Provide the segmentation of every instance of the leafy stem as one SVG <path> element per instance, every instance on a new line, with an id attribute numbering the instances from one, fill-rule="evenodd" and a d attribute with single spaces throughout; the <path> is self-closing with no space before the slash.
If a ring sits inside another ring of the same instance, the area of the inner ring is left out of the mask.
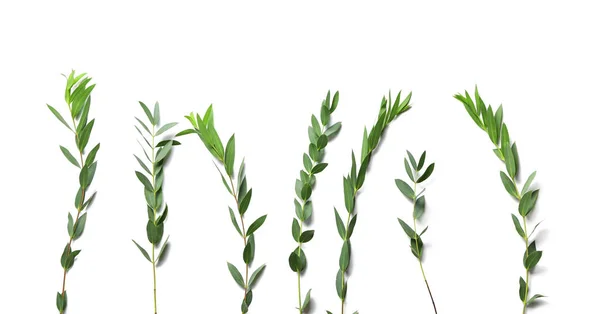
<path id="1" fill-rule="evenodd" d="M 518 203 L 518 212 L 522 219 L 522 223 L 515 214 L 511 214 L 515 229 L 526 245 L 523 260 L 526 273 L 525 278 L 519 277 L 519 297 L 523 304 L 522 314 L 525 314 L 529 305 L 545 295 L 538 294 L 529 297 L 530 288 L 529 287 L 531 270 L 537 265 L 542 256 L 542 251 L 537 250 L 535 241 L 530 241 L 534 231 L 528 234 L 527 225 L 527 217 L 535 207 L 540 189 L 530 189 L 536 174 L 534 170 L 519 190 L 516 180 L 520 169 L 519 158 L 516 143 L 511 141 L 507 127 L 503 120 L 503 109 L 501 105 L 494 111 L 490 105 L 486 106 L 480 96 L 476 86 L 474 101 L 466 90 L 464 95 L 460 94 L 454 96 L 463 104 L 467 112 L 476 124 L 487 133 L 495 147 L 493 151 L 506 167 L 506 172 L 500 170 L 500 178 L 505 189 Z"/>

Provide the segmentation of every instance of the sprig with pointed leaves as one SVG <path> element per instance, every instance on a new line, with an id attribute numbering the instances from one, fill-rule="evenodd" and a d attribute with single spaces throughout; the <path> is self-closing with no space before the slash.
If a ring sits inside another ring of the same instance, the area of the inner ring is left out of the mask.
<path id="1" fill-rule="evenodd" d="M 248 228 L 245 227 L 245 215 L 249 207 L 252 196 L 252 188 L 249 189 L 245 173 L 245 163 L 242 159 L 237 174 L 237 179 L 234 172 L 235 160 L 235 134 L 231 136 L 224 148 L 220 138 L 214 126 L 214 116 L 211 104 L 202 117 L 198 114 L 191 113 L 186 117 L 194 128 L 182 131 L 177 136 L 189 134 L 197 134 L 208 150 L 216 159 L 221 168 L 215 164 L 221 176 L 222 182 L 229 193 L 233 195 L 241 227 L 233 209 L 229 208 L 230 218 L 235 229 L 242 239 L 244 246 L 242 257 L 245 265 L 245 277 L 233 263 L 227 263 L 228 269 L 235 282 L 245 291 L 241 304 L 241 313 L 247 313 L 253 298 L 252 290 L 256 284 L 256 280 L 262 273 L 266 265 L 261 265 L 249 276 L 250 267 L 254 260 L 256 244 L 254 234 L 265 222 L 267 215 L 263 215 L 250 224 Z"/>
<path id="2" fill-rule="evenodd" d="M 422 260 L 424 248 L 422 236 L 428 229 L 426 226 L 420 233 L 417 228 L 417 222 L 423 215 L 425 211 L 425 200 L 424 189 L 417 192 L 418 184 L 427 180 L 433 172 L 436 163 L 429 164 L 422 173 L 426 160 L 426 151 L 422 153 L 418 161 L 414 158 L 413 154 L 407 151 L 408 159 L 404 157 L 404 168 L 413 186 L 400 179 L 395 180 L 396 185 L 400 192 L 412 202 L 413 208 L 413 228 L 403 220 L 398 218 L 400 225 L 410 240 L 410 247 L 413 254 L 418 260 L 422 275 L 426 285 L 435 313 L 437 314 L 437 309 L 431 291 L 430 287 L 423 268 Z"/>
<path id="3" fill-rule="evenodd" d="M 325 152 L 325 148 L 330 140 L 337 135 L 341 128 L 341 122 L 334 123 L 330 125 L 330 116 L 336 110 L 339 99 L 339 92 L 336 92 L 332 99 L 329 91 L 326 97 L 321 103 L 320 120 L 313 114 L 311 118 L 311 124 L 308 128 L 308 135 L 310 142 L 308 149 L 308 154 L 304 152 L 303 159 L 304 169 L 300 171 L 300 178 L 296 180 L 295 189 L 297 197 L 294 202 L 296 216 L 293 220 L 292 225 L 292 236 L 297 246 L 291 253 L 288 260 L 291 270 L 297 273 L 298 297 L 298 308 L 299 314 L 304 313 L 310 303 L 311 291 L 310 288 L 302 301 L 301 282 L 301 274 L 306 267 L 307 261 L 302 245 L 308 242 L 313 238 L 314 230 L 304 230 L 305 225 L 312 215 L 313 207 L 311 197 L 316 181 L 316 174 L 324 171 L 328 164 L 322 162 Z"/>
<path id="4" fill-rule="evenodd" d="M 134 240 L 132 240 L 143 256 L 152 264 L 153 276 L 153 299 L 154 313 L 157 313 L 156 270 L 158 264 L 169 245 L 169 236 L 161 246 L 164 230 L 164 224 L 169 212 L 168 204 L 163 207 L 164 198 L 163 194 L 164 172 L 164 167 L 173 147 L 180 144 L 169 135 L 165 136 L 164 134 L 178 123 L 167 123 L 161 126 L 160 121 L 160 109 L 158 101 L 154 106 L 152 113 L 143 102 L 138 102 L 146 115 L 148 124 L 136 117 L 139 128 L 136 124 L 135 128 L 142 138 L 144 143 L 138 142 L 144 155 L 142 159 L 134 154 L 136 160 L 143 171 L 135 171 L 136 176 L 143 186 L 147 209 L 148 220 L 146 226 L 147 238 L 151 245 L 151 254 Z M 157 256 L 154 249 L 160 249 Z M 162 140 L 158 139 L 162 135 Z"/>
<path id="5" fill-rule="evenodd" d="M 79 159 L 75 157 L 67 147 L 59 146 L 62 153 L 70 163 L 79 169 L 79 186 L 75 196 L 74 206 L 77 212 L 75 218 L 69 212 L 67 227 L 69 240 L 64 249 L 60 259 L 63 275 L 62 292 L 57 292 L 56 303 L 59 313 L 64 313 L 67 306 L 66 277 L 67 273 L 73 266 L 76 258 L 82 250 L 73 250 L 72 243 L 81 236 L 84 230 L 87 218 L 87 208 L 94 199 L 95 193 L 86 199 L 86 195 L 93 180 L 97 165 L 95 160 L 100 144 L 93 147 L 90 151 L 86 151 L 94 124 L 94 119 L 87 121 L 91 104 L 91 94 L 96 84 L 87 85 L 92 81 L 85 73 L 77 75 L 73 70 L 67 78 L 64 97 L 69 111 L 70 124 L 63 117 L 54 107 L 47 105 L 54 116 L 75 135 L 75 146 Z"/>
<path id="6" fill-rule="evenodd" d="M 336 208 L 334 209 L 336 224 L 338 232 L 343 241 L 341 252 L 339 259 L 339 268 L 336 278 L 336 288 L 337 294 L 341 301 L 341 314 L 344 314 L 347 288 L 346 273 L 350 263 L 351 250 L 350 239 L 356 224 L 357 216 L 354 211 L 355 207 L 355 199 L 358 192 L 363 185 L 368 168 L 373 154 L 376 149 L 387 126 L 397 117 L 411 108 L 410 101 L 413 93 L 411 93 L 402 100 L 400 91 L 392 104 L 391 93 L 382 99 L 376 124 L 375 124 L 368 133 L 366 128 L 364 129 L 361 154 L 360 165 L 357 172 L 357 164 L 354 152 L 352 152 L 352 163 L 350 173 L 343 178 L 344 202 L 348 214 L 345 224 Z M 332 314 L 332 312 L 328 311 L 327 313 Z"/>
<path id="7" fill-rule="evenodd" d="M 500 178 L 506 190 L 518 203 L 518 212 L 521 217 L 522 225 L 517 215 L 511 214 L 516 231 L 525 243 L 523 262 L 526 272 L 525 279 L 519 278 L 519 297 L 523 304 L 522 314 L 526 313 L 528 307 L 537 300 L 546 296 L 537 293 L 529 298 L 529 280 L 531 270 L 535 268 L 542 256 L 542 251 L 537 250 L 535 240 L 531 241 L 532 236 L 537 228 L 539 222 L 529 234 L 527 230 L 527 218 L 532 213 L 538 199 L 539 189 L 530 188 L 537 172 L 531 173 L 521 189 L 518 188 L 517 179 L 520 169 L 519 155 L 517 149 L 516 143 L 511 141 L 507 126 L 503 121 L 503 109 L 501 104 L 495 112 L 491 106 L 486 106 L 476 86 L 474 95 L 475 101 L 466 90 L 464 95 L 458 94 L 453 96 L 463 104 L 467 112 L 478 126 L 487 133 L 495 147 L 492 152 L 505 164 L 506 172 L 500 170 Z"/>

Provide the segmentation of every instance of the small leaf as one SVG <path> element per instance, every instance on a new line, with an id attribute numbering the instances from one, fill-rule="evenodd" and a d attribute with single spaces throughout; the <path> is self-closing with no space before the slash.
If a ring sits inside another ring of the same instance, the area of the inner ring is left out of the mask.
<path id="1" fill-rule="evenodd" d="M 295 249 L 290 255 L 288 259 L 289 265 L 293 272 L 298 272 L 302 271 L 301 262 L 300 263 L 300 258 L 297 253 Z"/>
<path id="2" fill-rule="evenodd" d="M 417 183 L 420 183 L 426 180 L 432 173 L 434 169 L 435 165 L 435 163 L 433 163 L 428 166 L 423 174 L 424 175 L 421 175 L 417 181 Z"/>
<path id="3" fill-rule="evenodd" d="M 320 150 L 326 147 L 328 143 L 328 139 L 327 136 L 323 134 L 324 135 L 319 136 L 319 137 L 317 141 L 317 148 Z"/>
<path id="4" fill-rule="evenodd" d="M 415 182 L 414 175 L 413 176 L 413 171 L 410 166 L 408 161 L 405 157 L 404 159 L 404 164 L 406 172 L 411 180 L 411 181 Z"/>
<path id="5" fill-rule="evenodd" d="M 248 208 L 251 200 L 252 194 L 252 189 L 250 189 L 240 203 L 239 207 L 238 211 L 239 210 L 240 215 L 244 215 Z"/>
<path id="6" fill-rule="evenodd" d="M 528 306 L 538 299 L 541 298 L 547 297 L 546 296 L 539 294 L 535 294 L 534 296 L 529 299 L 526 303 L 527 307 Z"/>
<path id="7" fill-rule="evenodd" d="M 322 125 L 324 125 L 324 126 L 328 124 L 330 120 L 330 112 L 328 107 L 326 106 L 321 106 L 321 110 L 320 115 Z"/>
<path id="8" fill-rule="evenodd" d="M 147 106 L 142 102 L 140 100 L 139 103 L 141 106 L 152 125 L 156 125 L 154 118 L 153 118 L 151 113 Z"/>
<path id="9" fill-rule="evenodd" d="M 416 236 L 416 234 L 411 227 L 402 220 L 403 219 L 398 218 L 398 220 L 402 228 L 405 232 L 409 238 L 414 239 Z"/>
<path id="10" fill-rule="evenodd" d="M 255 245 L 254 236 L 250 235 L 243 251 L 243 259 L 245 264 L 249 265 L 253 261 L 254 257 L 255 249 Z"/>
<path id="11" fill-rule="evenodd" d="M 348 178 L 344 178 L 343 180 L 344 188 L 344 194 L 345 206 L 348 212 L 351 213 L 354 209 L 354 192 L 355 194 L 354 188 L 351 184 L 350 180 Z"/>
<path id="12" fill-rule="evenodd" d="M 525 302 L 526 296 L 527 285 L 522 277 L 520 277 L 519 284 L 519 294 L 521 301 Z"/>
<path id="13" fill-rule="evenodd" d="M 528 270 L 532 269 L 537 265 L 540 260 L 542 256 L 542 251 L 533 251 L 535 252 L 531 252 L 526 259 L 525 266 Z"/>
<path id="14" fill-rule="evenodd" d="M 312 202 L 309 201 L 305 203 L 303 213 L 303 221 L 306 220 L 308 220 L 312 215 L 313 209 Z"/>
<path id="15" fill-rule="evenodd" d="M 415 198 L 415 193 L 413 190 L 407 183 L 400 179 L 396 179 L 395 181 L 396 185 L 403 195 L 412 200 Z"/>
<path id="16" fill-rule="evenodd" d="M 300 225 L 297 219 L 294 218 L 293 220 L 292 227 L 292 233 L 293 239 L 297 242 L 299 242 L 300 236 Z"/>
<path id="17" fill-rule="evenodd" d="M 312 188 L 310 184 L 304 184 L 304 185 L 301 191 L 301 195 L 300 195 L 302 200 L 307 201 L 310 197 L 312 193 Z"/>
<path id="18" fill-rule="evenodd" d="M 84 214 L 80 216 L 78 220 L 75 224 L 74 229 L 75 229 L 74 233 L 74 237 L 75 239 L 80 237 L 82 234 L 84 230 L 87 218 L 87 213 L 84 213 Z"/>
<path id="19" fill-rule="evenodd" d="M 425 196 L 423 195 L 416 200 L 413 213 L 413 217 L 416 219 L 419 219 L 423 214 L 425 210 Z"/>
<path id="20" fill-rule="evenodd" d="M 88 166 L 94 163 L 96 155 L 100 147 L 100 143 L 99 143 L 91 150 L 86 158 L 85 165 Z"/>
<path id="21" fill-rule="evenodd" d="M 146 250 L 139 245 L 135 240 L 132 240 L 133 242 L 137 247 L 146 259 L 150 262 L 152 262 L 149 255 Z"/>
<path id="22" fill-rule="evenodd" d="M 500 171 L 500 176 L 503 184 L 507 192 L 511 195 L 517 199 L 518 199 L 518 194 L 516 187 L 511 179 L 502 171 Z"/>
<path id="23" fill-rule="evenodd" d="M 163 235 L 164 229 L 164 224 L 156 225 L 151 221 L 148 221 L 147 226 L 147 237 L 150 243 L 154 245 L 158 244 L 161 240 Z"/>
<path id="24" fill-rule="evenodd" d="M 408 158 L 409 156 L 410 164 L 411 164 L 413 169 L 417 169 L 418 167 L 417 163 L 414 157 L 411 152 L 407 150 Z"/>
<path id="25" fill-rule="evenodd" d="M 261 227 L 265 221 L 267 217 L 267 215 L 263 215 L 257 219 L 250 225 L 246 234 L 247 236 L 251 235 Z"/>
<path id="26" fill-rule="evenodd" d="M 339 132 L 341 130 L 341 126 L 342 126 L 341 122 L 337 122 L 325 130 L 324 135 L 325 135 L 329 138 L 335 137 Z"/>
<path id="27" fill-rule="evenodd" d="M 528 190 L 536 176 L 536 171 L 532 172 L 526 181 L 521 192 L 521 194 L 525 194 Z"/>
<path id="28" fill-rule="evenodd" d="M 327 163 L 321 163 L 317 164 L 309 171 L 313 174 L 317 174 L 323 171 L 328 165 Z"/>
<path id="29" fill-rule="evenodd" d="M 312 162 L 309 156 L 305 153 L 304 155 L 303 153 L 303 162 L 304 168 L 306 171 L 307 172 L 311 172 L 312 166 L 313 168 Z"/>
<path id="30" fill-rule="evenodd" d="M 420 171 L 424 165 L 425 164 L 426 156 L 426 151 L 425 151 L 421 154 L 417 167 L 417 171 Z"/>
<path id="31" fill-rule="evenodd" d="M 70 237 L 73 237 L 74 233 L 73 217 L 72 217 L 71 213 L 68 213 L 68 224 L 67 229 L 68 227 L 68 233 Z"/>
<path id="32" fill-rule="evenodd" d="M 357 218 L 357 213 L 351 220 L 348 226 L 347 233 L 347 238 L 349 239 L 351 236 L 355 227 Z"/>
<path id="33" fill-rule="evenodd" d="M 511 214 L 512 218 L 515 228 L 519 235 L 523 238 L 525 238 L 525 234 L 517 217 L 513 214 Z"/>
<path id="34" fill-rule="evenodd" d="M 349 241 L 345 240 L 340 255 L 339 262 L 340 270 L 344 272 L 346 271 L 349 265 L 350 261 L 350 246 Z"/>
<path id="35" fill-rule="evenodd" d="M 232 207 L 228 207 L 230 215 L 231 220 L 236 230 L 239 234 L 239 235 L 243 237 L 243 235 L 240 228 L 236 218 L 232 209 L 230 208 Z"/>
<path id="36" fill-rule="evenodd" d="M 73 131 L 72 129 L 67 123 L 57 110 L 53 107 L 47 104 L 47 106 L 49 109 L 58 120 L 70 130 Z"/>
<path id="37" fill-rule="evenodd" d="M 336 276 L 336 290 L 339 298 L 343 300 L 345 299 L 346 293 L 346 286 L 343 278 L 343 274 L 342 270 L 338 270 L 338 272 Z"/>
<path id="38" fill-rule="evenodd" d="M 224 161 L 226 172 L 229 176 L 233 175 L 234 164 L 235 158 L 235 134 L 230 137 L 230 138 L 226 146 L 225 155 L 225 163 Z"/>
<path id="39" fill-rule="evenodd" d="M 154 189 L 151 183 L 147 177 L 145 175 L 138 171 L 135 171 L 136 176 L 140 182 L 144 185 L 145 189 L 152 192 L 154 191 Z"/>
<path id="40" fill-rule="evenodd" d="M 245 286 L 243 278 L 241 274 L 237 268 L 232 264 L 228 262 L 227 261 L 228 268 L 231 275 L 235 281 L 241 288 L 245 288 Z"/>
<path id="41" fill-rule="evenodd" d="M 157 262 L 161 260 L 163 255 L 166 250 L 166 249 L 169 245 L 169 240 L 170 236 L 168 236 L 163 245 L 157 257 Z"/>
<path id="42" fill-rule="evenodd" d="M 307 230 L 302 233 L 300 237 L 300 242 L 302 243 L 306 243 L 310 241 L 313 238 L 314 234 L 314 230 Z"/>
<path id="43" fill-rule="evenodd" d="M 249 279 L 248 284 L 249 288 L 252 288 L 255 281 L 261 274 L 267 265 L 263 264 L 253 272 Z"/>
<path id="44" fill-rule="evenodd" d="M 156 156 L 155 163 L 157 163 L 161 161 L 169 154 L 171 149 L 173 145 L 173 141 L 169 141 L 159 150 Z"/>
<path id="45" fill-rule="evenodd" d="M 303 311 L 307 308 L 310 303 L 311 295 L 312 288 L 306 294 L 304 301 L 300 310 Z"/>
<path id="46" fill-rule="evenodd" d="M 163 224 L 166 219 L 168 216 L 168 205 L 165 205 L 165 208 L 162 214 L 158 219 L 156 223 L 156 225 L 158 225 Z"/>
<path id="47" fill-rule="evenodd" d="M 78 161 L 76 159 L 70 152 L 68 149 L 62 146 L 59 146 L 63 154 L 67 159 L 70 162 L 74 165 L 79 168 L 81 168 Z"/>
<path id="48" fill-rule="evenodd" d="M 179 123 L 174 122 L 172 123 L 168 123 L 164 125 L 156 132 L 155 136 L 158 136 L 162 134 L 178 124 Z"/>
<path id="49" fill-rule="evenodd" d="M 344 241 L 346 238 L 346 231 L 344 223 L 339 215 L 339 214 L 335 208 L 334 208 L 336 223 L 337 229 L 340 236 Z"/>
<path id="50" fill-rule="evenodd" d="M 94 118 L 85 126 L 79 135 L 78 140 L 77 146 L 78 146 L 80 152 L 83 152 L 89 141 L 90 136 L 95 122 Z"/>

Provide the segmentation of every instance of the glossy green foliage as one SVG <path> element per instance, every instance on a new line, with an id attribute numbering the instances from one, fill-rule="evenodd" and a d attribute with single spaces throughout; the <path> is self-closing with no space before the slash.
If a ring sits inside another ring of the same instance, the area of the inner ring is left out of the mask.
<path id="1" fill-rule="evenodd" d="M 320 173 L 325 170 L 328 164 L 323 162 L 326 147 L 331 140 L 340 132 L 341 126 L 341 122 L 331 123 L 331 115 L 337 107 L 339 100 L 339 91 L 332 96 L 328 91 L 326 98 L 322 101 L 319 115 L 320 119 L 314 114 L 311 118 L 311 123 L 308 129 L 308 136 L 310 143 L 308 147 L 308 153 L 303 153 L 303 168 L 300 172 L 299 177 L 295 182 L 296 198 L 294 201 L 294 205 L 296 217 L 292 222 L 292 234 L 293 240 L 297 243 L 296 247 L 290 254 L 288 260 L 290 267 L 293 271 L 298 273 L 298 304 L 297 309 L 300 314 L 304 313 L 310 304 L 310 289 L 306 294 L 303 301 L 301 291 L 301 274 L 306 267 L 307 260 L 302 246 L 313 238 L 314 234 L 314 230 L 305 230 L 307 222 L 312 217 L 313 205 L 310 199 L 316 183 L 316 174 Z"/>
<path id="2" fill-rule="evenodd" d="M 89 143 L 95 120 L 89 118 L 91 103 L 91 94 L 96 84 L 90 84 L 91 80 L 85 73 L 77 75 L 72 71 L 68 77 L 64 94 L 65 99 L 68 109 L 67 119 L 63 118 L 60 112 L 52 106 L 46 105 L 57 120 L 73 133 L 75 139 L 74 148 L 70 149 L 64 146 L 59 146 L 60 150 L 68 162 L 78 168 L 78 187 L 75 195 L 74 206 L 76 211 L 75 218 L 68 212 L 67 231 L 70 239 L 63 250 L 60 260 L 64 275 L 62 292 L 57 292 L 56 306 L 60 313 L 64 313 L 67 307 L 67 294 L 65 290 L 65 282 L 67 271 L 72 268 L 77 256 L 82 250 L 72 250 L 73 241 L 83 235 L 87 219 L 87 209 L 94 199 L 95 193 L 88 196 L 88 190 L 94 178 L 97 166 L 96 155 L 100 147 L 100 143 L 89 149 Z"/>
<path id="3" fill-rule="evenodd" d="M 355 212 L 355 207 L 356 195 L 363 185 L 372 156 L 377 147 L 386 128 L 397 117 L 411 108 L 410 103 L 412 92 L 402 100 L 400 91 L 393 102 L 391 94 L 386 98 L 384 95 L 380 105 L 376 123 L 369 131 L 365 128 L 363 134 L 363 138 L 360 158 L 358 161 L 353 151 L 351 157 L 351 168 L 349 173 L 343 178 L 344 203 L 347 214 L 347 218 L 344 223 L 337 209 L 334 209 L 337 230 L 343 242 L 339 258 L 339 268 L 336 278 L 336 288 L 337 294 L 341 301 L 343 313 L 347 290 L 347 270 L 350 264 L 351 258 L 351 249 L 350 238 L 354 230 L 357 220 L 357 215 Z"/>
<path id="4" fill-rule="evenodd" d="M 163 243 L 164 225 L 169 213 L 169 206 L 164 203 L 163 186 L 165 174 L 165 164 L 172 152 L 173 146 L 181 144 L 173 139 L 172 135 L 162 135 L 177 124 L 175 123 L 167 123 L 161 126 L 160 121 L 160 109 L 158 101 L 151 112 L 146 104 L 139 102 L 146 117 L 146 122 L 139 118 L 135 118 L 137 122 L 136 128 L 142 140 L 139 144 L 143 153 L 142 157 L 134 156 L 141 169 L 134 173 L 143 187 L 143 192 L 146 203 L 147 218 L 146 227 L 147 239 L 151 246 L 150 253 L 134 240 L 132 240 L 145 259 L 152 264 L 154 281 L 154 305 L 156 313 L 156 268 L 161 260 L 169 245 L 168 237 Z M 158 255 L 154 252 L 158 249 Z"/>
<path id="5" fill-rule="evenodd" d="M 197 134 L 208 150 L 217 161 L 219 165 L 215 165 L 220 175 L 222 183 L 235 202 L 237 213 L 229 206 L 229 216 L 233 226 L 243 241 L 243 250 L 241 255 L 245 266 L 244 276 L 234 264 L 227 262 L 228 269 L 233 279 L 244 292 L 241 304 L 241 313 L 247 313 L 253 299 L 253 289 L 257 279 L 263 272 L 265 268 L 264 264 L 257 268 L 250 275 L 250 269 L 255 257 L 255 234 L 266 221 L 267 215 L 261 216 L 252 222 L 246 229 L 245 216 L 249 208 L 252 197 L 252 189 L 248 187 L 248 182 L 246 177 L 244 160 L 242 160 L 236 174 L 234 170 L 236 153 L 235 142 L 235 135 L 231 136 L 224 147 L 214 125 L 214 116 L 211 104 L 202 118 L 199 114 L 192 113 L 185 118 L 192 124 L 192 128 L 179 132 L 176 136 L 181 136 L 189 134 Z"/>
<path id="6" fill-rule="evenodd" d="M 529 298 L 529 286 L 530 272 L 538 263 L 542 256 L 542 251 L 538 251 L 535 246 L 535 241 L 530 242 L 532 236 L 537 227 L 537 224 L 532 231 L 528 233 L 527 226 L 528 219 L 535 207 L 538 198 L 539 190 L 531 188 L 537 172 L 530 174 L 520 190 L 518 186 L 517 181 L 520 171 L 519 156 L 516 143 L 512 142 L 508 129 L 503 120 L 504 116 L 502 105 L 494 111 L 490 105 L 486 106 L 476 86 L 473 99 L 466 90 L 464 94 L 457 94 L 453 96 L 463 104 L 468 114 L 479 127 L 487 133 L 494 146 L 493 153 L 504 163 L 505 169 L 500 172 L 500 179 L 507 193 L 518 202 L 518 213 L 521 217 L 521 221 L 514 213 L 511 216 L 516 232 L 523 240 L 525 244 L 525 250 L 523 264 L 526 270 L 525 279 L 520 278 L 519 293 L 523 306 L 523 314 L 532 303 L 545 296 L 537 294 Z"/>

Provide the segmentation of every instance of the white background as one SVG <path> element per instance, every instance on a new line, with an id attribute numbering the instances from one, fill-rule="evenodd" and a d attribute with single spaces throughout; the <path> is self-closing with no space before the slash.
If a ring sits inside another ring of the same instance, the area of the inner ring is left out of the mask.
<path id="1" fill-rule="evenodd" d="M 341 134 L 327 148 L 328 169 L 318 176 L 318 187 L 314 193 L 316 237 L 306 248 L 309 263 L 302 291 L 313 287 L 313 313 L 340 312 L 334 284 L 341 242 L 335 228 L 332 206 L 343 207 L 342 176 L 349 170 L 351 149 L 360 150 L 363 125 L 373 125 L 381 97 L 389 91 L 413 91 L 413 109 L 391 124 L 373 161 L 357 206 L 359 217 L 354 235 L 347 310 L 365 313 L 433 313 L 415 260 L 395 217 L 410 218 L 410 205 L 398 192 L 392 180 L 404 176 L 402 161 L 406 148 L 418 153 L 425 149 L 437 168 L 427 186 L 428 207 L 422 224 L 431 226 L 423 238 L 427 246 L 425 266 L 440 313 L 520 313 L 518 285 L 523 247 L 509 217 L 517 207 L 503 189 L 497 172 L 503 167 L 494 155 L 487 135 L 478 129 L 452 94 L 479 86 L 484 100 L 495 107 L 503 102 L 506 121 L 519 147 L 524 175 L 536 169 L 541 192 L 534 220 L 544 220 L 536 239 L 544 255 L 532 280 L 532 292 L 551 296 L 531 313 L 593 313 L 600 279 L 597 257 L 598 188 L 598 88 L 600 84 L 597 7 L 576 0 L 562 6 L 548 1 L 503 1 L 499 4 L 485 4 L 481 1 L 421 1 L 382 3 L 252 1 L 193 4 L 180 1 L 103 1 L 92 4 L 82 1 L 8 1 L 0 4 L 0 125 L 2 137 L 1 212 L 0 297 L 3 313 L 53 313 L 62 277 L 59 258 L 67 239 L 66 221 L 77 186 L 77 170 L 64 159 L 57 145 L 73 146 L 71 134 L 47 111 L 46 102 L 65 112 L 62 75 L 73 69 L 90 73 L 96 83 L 90 115 L 97 119 L 91 142 L 102 142 L 94 188 L 99 191 L 82 238 L 73 245 L 83 250 L 67 279 L 70 313 L 152 313 L 152 269 L 131 242 L 132 237 L 145 244 L 146 213 L 142 187 L 133 174 L 138 166 L 131 154 L 139 152 L 133 116 L 143 116 L 137 100 L 162 103 L 162 121 L 179 121 L 178 130 L 189 127 L 182 115 L 215 106 L 217 128 L 224 140 L 235 131 L 238 156 L 246 155 L 248 177 L 255 192 L 247 220 L 269 213 L 268 221 L 257 234 L 256 264 L 269 264 L 255 291 L 250 313 L 296 313 L 296 275 L 288 269 L 287 256 L 295 245 L 289 232 L 293 215 L 294 180 L 302 166 L 301 156 L 308 143 L 306 128 L 328 90 L 341 90 L 340 104 L 332 119 L 344 122 Z M 230 222 L 226 206 L 232 204 L 205 149 L 197 137 L 186 137 L 175 151 L 167 170 L 165 197 L 171 209 L 165 233 L 171 235 L 172 247 L 167 261 L 158 270 L 159 313 L 238 313 L 242 294 L 228 274 L 226 260 L 241 265 L 242 244 Z"/>

